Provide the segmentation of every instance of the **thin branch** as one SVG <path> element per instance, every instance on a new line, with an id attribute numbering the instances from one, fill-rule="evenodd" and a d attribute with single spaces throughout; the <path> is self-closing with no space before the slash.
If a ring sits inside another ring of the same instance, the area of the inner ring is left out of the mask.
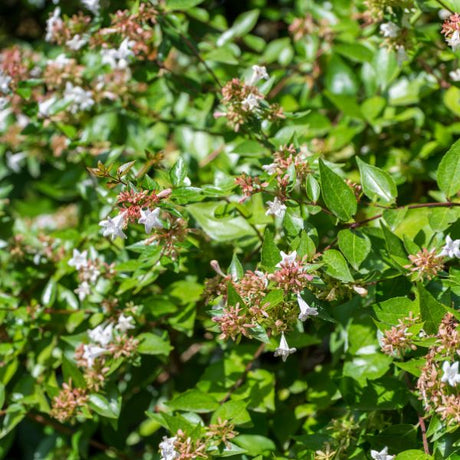
<path id="1" fill-rule="evenodd" d="M 394 208 L 387 208 L 392 210 L 409 209 L 431 208 L 444 207 L 449 207 L 447 208 L 456 207 L 460 207 L 460 203 L 452 202 L 445 202 L 441 203 L 426 203 L 407 205 L 401 206 Z M 348 227 L 352 229 L 360 227 L 372 221 L 379 219 L 383 217 L 383 213 L 381 213 L 366 219 L 352 223 Z"/>
<path id="2" fill-rule="evenodd" d="M 424 449 L 425 454 L 430 455 L 431 455 L 430 452 L 427 437 L 426 432 L 426 428 L 425 423 L 423 417 L 419 415 L 418 417 L 419 423 L 421 430 L 423 443 Z"/>
<path id="3" fill-rule="evenodd" d="M 442 7 L 448 11 L 451 11 L 449 12 L 454 13 L 454 11 L 450 8 L 452 7 L 447 6 L 444 2 L 444 0 L 437 0 L 437 4 L 438 2 Z"/>

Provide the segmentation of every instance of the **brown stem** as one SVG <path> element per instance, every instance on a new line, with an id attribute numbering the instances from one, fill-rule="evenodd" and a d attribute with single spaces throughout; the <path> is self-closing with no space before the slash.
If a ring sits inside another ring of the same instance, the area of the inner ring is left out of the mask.
<path id="1" fill-rule="evenodd" d="M 225 396 L 219 403 L 222 404 L 229 400 L 231 396 L 234 392 L 236 390 L 243 384 L 246 379 L 247 375 L 251 369 L 254 363 L 264 351 L 266 343 L 261 343 L 251 360 L 249 361 L 240 377 L 229 390 Z"/>
<path id="2" fill-rule="evenodd" d="M 456 207 L 460 206 L 460 203 L 450 202 L 446 202 L 442 203 L 426 203 L 407 205 L 401 206 L 394 208 L 388 208 L 393 210 L 408 209 L 431 208 L 442 207 Z M 349 228 L 355 228 L 360 227 L 370 222 L 381 218 L 383 215 L 382 213 L 363 220 L 355 222 L 349 225 Z"/>
<path id="3" fill-rule="evenodd" d="M 425 423 L 423 417 L 419 415 L 418 417 L 419 423 L 421 430 L 423 443 L 424 449 L 425 454 L 430 455 L 431 455 L 430 452 L 427 437 L 426 432 L 426 428 Z"/>

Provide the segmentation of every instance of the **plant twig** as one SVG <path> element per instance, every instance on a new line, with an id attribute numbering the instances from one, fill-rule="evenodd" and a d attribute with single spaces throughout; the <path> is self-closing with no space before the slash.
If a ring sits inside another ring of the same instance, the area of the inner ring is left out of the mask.
<path id="1" fill-rule="evenodd" d="M 424 203 L 408 205 L 401 206 L 394 208 L 387 208 L 392 210 L 409 209 L 431 208 L 442 207 L 449 207 L 447 208 L 456 207 L 460 207 L 460 203 L 452 202 L 445 202 L 441 203 Z M 381 213 L 363 220 L 355 222 L 349 225 L 349 228 L 354 229 L 362 226 L 372 221 L 379 219 L 383 217 L 383 213 Z"/>
<path id="2" fill-rule="evenodd" d="M 425 424 L 424 419 L 423 417 L 419 415 L 418 417 L 419 423 L 421 430 L 423 443 L 424 449 L 425 454 L 430 455 L 431 455 L 430 452 L 427 437 L 426 432 L 426 428 Z"/>

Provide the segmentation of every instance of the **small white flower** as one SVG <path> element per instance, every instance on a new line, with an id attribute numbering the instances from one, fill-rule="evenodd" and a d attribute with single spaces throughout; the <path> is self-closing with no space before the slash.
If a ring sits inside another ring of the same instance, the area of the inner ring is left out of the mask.
<path id="1" fill-rule="evenodd" d="M 111 236 L 113 241 L 117 236 L 125 240 L 126 236 L 122 230 L 125 222 L 125 214 L 124 212 L 113 218 L 107 217 L 107 219 L 100 222 L 99 225 L 104 228 L 103 232 L 103 236 Z"/>
<path id="2" fill-rule="evenodd" d="M 89 283 L 86 281 L 82 281 L 76 290 L 75 288 L 74 292 L 78 295 L 80 301 L 83 301 L 87 296 L 91 294 L 91 289 Z"/>
<path id="3" fill-rule="evenodd" d="M 452 81 L 456 82 L 460 81 L 460 68 L 457 69 L 453 71 L 449 72 L 449 76 Z"/>
<path id="4" fill-rule="evenodd" d="M 121 314 L 118 319 L 118 324 L 114 327 L 118 330 L 123 333 L 131 329 L 135 329 L 134 319 L 130 316 L 125 316 Z"/>
<path id="5" fill-rule="evenodd" d="M 280 251 L 280 256 L 281 254 L 282 260 L 275 266 L 279 268 L 280 268 L 282 264 L 292 264 L 296 262 L 297 256 L 297 252 L 295 251 L 290 252 L 289 254 L 285 253 L 282 251 Z"/>
<path id="6" fill-rule="evenodd" d="M 100 5 L 100 0 L 81 0 L 81 3 L 89 10 L 94 14 L 96 15 L 99 13 Z"/>
<path id="7" fill-rule="evenodd" d="M 75 267 L 79 271 L 82 267 L 86 267 L 88 264 L 87 256 L 88 254 L 87 250 L 81 252 L 77 249 L 73 249 L 73 254 L 72 258 L 68 261 L 68 265 Z"/>
<path id="8" fill-rule="evenodd" d="M 162 228 L 163 224 L 159 218 L 159 216 L 161 209 L 157 208 L 152 211 L 148 210 L 140 210 L 141 216 L 137 223 L 144 224 L 146 233 L 150 233 L 153 228 Z"/>
<path id="9" fill-rule="evenodd" d="M 80 49 L 87 43 L 87 39 L 85 37 L 81 37 L 79 34 L 75 34 L 71 39 L 66 42 L 66 46 L 70 49 L 76 51 Z"/>
<path id="10" fill-rule="evenodd" d="M 9 86 L 12 80 L 12 78 L 8 75 L 4 74 L 0 69 L 0 92 L 6 94 L 10 92 L 10 90 Z"/>
<path id="11" fill-rule="evenodd" d="M 83 357 L 86 361 L 87 359 L 88 367 L 92 368 L 94 364 L 95 359 L 97 358 L 106 352 L 107 351 L 103 348 L 96 345 L 91 345 L 93 344 L 86 345 L 86 343 L 83 347 Z"/>
<path id="12" fill-rule="evenodd" d="M 169 437 L 164 436 L 162 441 L 159 445 L 160 452 L 162 457 L 161 456 L 161 460 L 174 460 L 178 458 L 179 454 L 175 449 L 175 445 L 174 444 L 177 438 L 176 437 L 172 437 L 168 438 Z"/>
<path id="13" fill-rule="evenodd" d="M 380 31 L 382 35 L 386 38 L 395 38 L 399 35 L 400 31 L 400 27 L 399 26 L 392 22 L 388 22 L 380 25 Z"/>
<path id="14" fill-rule="evenodd" d="M 262 168 L 268 175 L 272 175 L 275 174 L 277 167 L 276 163 L 271 163 L 267 165 L 263 165 Z"/>
<path id="15" fill-rule="evenodd" d="M 61 26 L 62 24 L 62 20 L 60 16 L 61 11 L 59 7 L 56 7 L 52 14 L 47 21 L 46 34 L 45 39 L 46 41 L 51 42 L 53 38 L 54 33 L 54 29 Z"/>
<path id="16" fill-rule="evenodd" d="M 375 460 L 393 460 L 395 457 L 395 455 L 389 455 L 388 452 L 388 447 L 386 447 L 381 451 L 379 452 L 375 450 L 371 450 L 371 457 Z"/>
<path id="17" fill-rule="evenodd" d="M 54 59 L 49 60 L 47 61 L 47 65 L 52 65 L 62 69 L 64 67 L 73 61 L 69 58 L 63 53 L 61 53 Z"/>
<path id="18" fill-rule="evenodd" d="M 113 325 L 109 324 L 104 328 L 101 324 L 94 329 L 89 331 L 88 334 L 89 337 L 92 341 L 97 343 L 103 347 L 107 347 L 108 344 L 112 341 L 113 335 Z"/>
<path id="19" fill-rule="evenodd" d="M 265 288 L 268 286 L 268 279 L 267 274 L 259 270 L 255 270 L 254 273 L 263 281 Z"/>
<path id="20" fill-rule="evenodd" d="M 441 382 L 447 382 L 451 386 L 455 386 L 460 382 L 459 363 L 460 362 L 456 362 L 451 365 L 447 361 L 443 363 L 443 367 L 442 368 L 444 373 L 441 379 Z"/>
<path id="21" fill-rule="evenodd" d="M 7 165 L 13 172 L 18 173 L 21 171 L 22 164 L 24 159 L 26 158 L 26 154 L 24 152 L 20 152 L 13 154 L 11 152 L 7 152 L 6 155 L 6 163 Z"/>
<path id="22" fill-rule="evenodd" d="M 102 60 L 102 64 L 107 64 L 113 69 L 124 69 L 128 67 L 129 63 L 129 58 L 134 57 L 134 53 L 132 49 L 136 42 L 127 38 L 125 38 L 120 45 L 118 49 L 114 49 L 110 48 L 101 50 Z"/>
<path id="23" fill-rule="evenodd" d="M 317 308 L 311 307 L 309 306 L 305 300 L 301 297 L 300 293 L 297 294 L 297 299 L 300 310 L 298 317 L 299 321 L 305 321 L 310 316 L 317 316 L 318 312 Z"/>
<path id="24" fill-rule="evenodd" d="M 57 100 L 55 96 L 53 96 L 48 99 L 42 101 L 38 103 L 38 111 L 39 115 L 43 117 L 47 117 L 50 116 L 51 112 L 51 106 L 55 104 Z"/>
<path id="25" fill-rule="evenodd" d="M 4 97 L 0 97 L 0 110 L 3 110 L 5 108 L 9 101 L 8 98 Z"/>
<path id="26" fill-rule="evenodd" d="M 253 72 L 252 75 L 248 81 L 248 85 L 254 85 L 257 83 L 262 79 L 268 79 L 269 77 L 265 67 L 263 66 L 253 65 L 252 68 Z"/>
<path id="27" fill-rule="evenodd" d="M 284 362 L 285 362 L 288 356 L 296 351 L 296 348 L 291 348 L 289 347 L 285 337 L 284 332 L 281 334 L 281 338 L 279 346 L 275 351 L 274 356 L 276 357 L 281 356 L 283 361 Z"/>
<path id="28" fill-rule="evenodd" d="M 259 98 L 258 98 L 252 93 L 251 92 L 241 103 L 241 105 L 244 111 L 253 111 L 258 107 L 259 103 Z"/>
<path id="29" fill-rule="evenodd" d="M 9 115 L 10 117 L 11 112 L 10 108 L 7 108 L 0 111 L 0 131 L 4 131 L 7 127 L 7 122 Z"/>
<path id="30" fill-rule="evenodd" d="M 446 242 L 444 247 L 439 255 L 442 256 L 446 256 L 452 258 L 456 257 L 460 259 L 460 240 L 452 240 L 452 238 L 448 235 L 446 238 Z"/>
<path id="31" fill-rule="evenodd" d="M 276 196 L 274 200 L 275 201 L 269 201 L 267 202 L 268 208 L 265 214 L 268 216 L 271 215 L 282 218 L 284 215 L 287 208 L 285 204 L 280 200 Z"/>
<path id="32" fill-rule="evenodd" d="M 451 36 L 451 37 L 446 39 L 447 42 L 450 47 L 451 45 L 452 50 L 455 51 L 460 47 L 460 32 L 457 30 L 455 30 Z"/>
<path id="33" fill-rule="evenodd" d="M 71 82 L 67 82 L 64 93 L 64 100 L 71 103 L 69 107 L 70 112 L 74 114 L 78 113 L 80 111 L 84 111 L 89 110 L 93 106 L 95 102 L 92 96 L 91 91 L 87 91 L 82 88 L 78 86 L 74 86 Z"/>
<path id="34" fill-rule="evenodd" d="M 97 280 L 100 274 L 100 270 L 94 265 L 89 266 L 85 267 L 84 272 L 84 278 L 93 284 L 96 283 Z"/>
<path id="35" fill-rule="evenodd" d="M 445 9 L 441 9 L 440 11 L 439 9 L 438 16 L 439 18 L 444 21 L 450 17 L 452 13 L 449 11 Z"/>

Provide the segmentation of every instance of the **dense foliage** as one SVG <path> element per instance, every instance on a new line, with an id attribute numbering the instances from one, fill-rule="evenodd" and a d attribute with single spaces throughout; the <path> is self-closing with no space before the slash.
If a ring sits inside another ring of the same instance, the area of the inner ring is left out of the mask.
<path id="1" fill-rule="evenodd" d="M 460 458 L 460 224 L 460 67 L 460 0 L 295 0 L 232 2 L 196 0 L 44 2 L 30 0 L 22 11 L 21 34 L 0 51 L 0 457 L 12 459 L 207 459 L 225 457 L 240 459 L 338 459 L 411 460 Z M 40 16 L 45 20 L 40 38 Z"/>

